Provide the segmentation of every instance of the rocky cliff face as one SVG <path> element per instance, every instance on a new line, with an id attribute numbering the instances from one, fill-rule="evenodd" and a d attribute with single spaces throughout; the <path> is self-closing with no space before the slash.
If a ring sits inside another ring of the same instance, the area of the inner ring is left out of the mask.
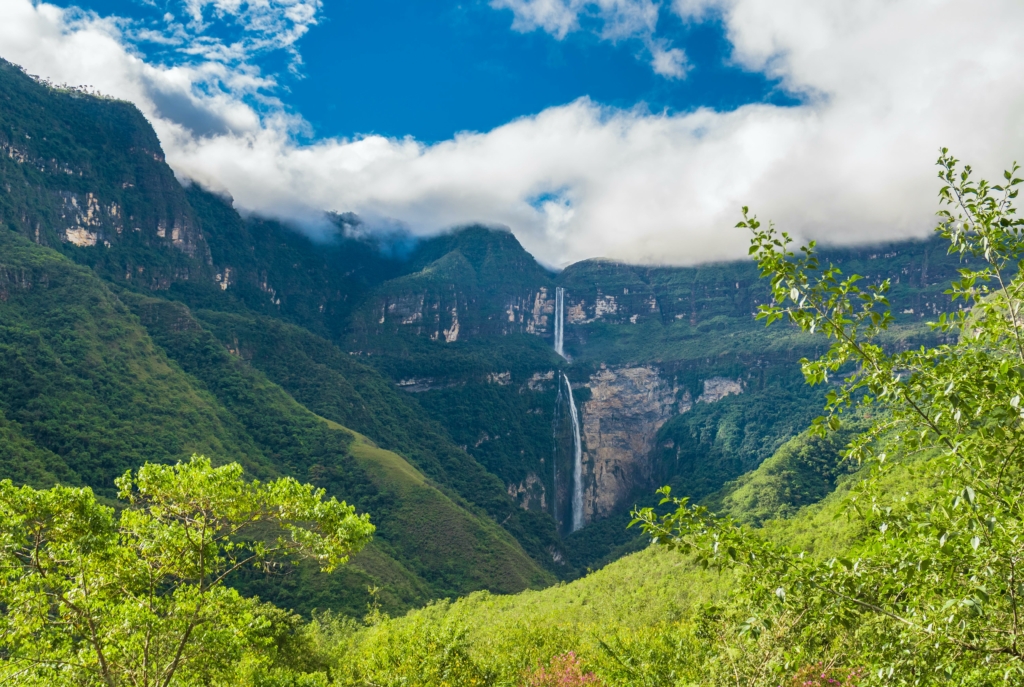
<path id="1" fill-rule="evenodd" d="M 652 476 L 650 456 L 658 429 L 671 417 L 692 407 L 692 401 L 688 392 L 680 394 L 678 387 L 662 377 L 654 366 L 612 368 L 604 366 L 586 383 L 592 397 L 582 405 L 582 428 L 584 444 L 584 513 L 587 522 L 603 518 L 618 508 L 637 487 L 650 484 Z"/>
<path id="2" fill-rule="evenodd" d="M 588 523 L 605 517 L 623 507 L 636 489 L 653 487 L 653 449 L 658 431 L 671 417 L 690 411 L 696 403 L 714 403 L 729 395 L 744 393 L 741 381 L 720 377 L 712 377 L 703 381 L 703 393 L 694 401 L 689 391 L 682 390 L 655 367 L 649 366 L 603 367 L 586 382 L 592 396 L 582 406 L 584 513 Z"/>
<path id="3" fill-rule="evenodd" d="M 547 288 L 542 286 L 526 291 L 513 285 L 506 293 L 484 293 L 475 286 L 452 284 L 423 286 L 416 284 L 400 290 L 389 284 L 371 307 L 376 317 L 370 329 L 374 335 L 389 335 L 403 330 L 448 343 L 467 338 L 523 333 L 550 336 L 553 329 L 554 300 Z M 503 300 L 503 308 L 488 307 L 486 301 Z"/>
<path id="4" fill-rule="evenodd" d="M 212 280 L 215 273 L 208 245 L 182 187 L 164 160 L 156 134 L 135 106 L 66 89 L 54 89 L 36 82 L 11 64 L 0 60 L 0 189 L 0 215 L 7 226 L 38 244 L 55 248 L 111 276 L 154 289 L 167 289 L 172 282 L 193 279 Z"/>

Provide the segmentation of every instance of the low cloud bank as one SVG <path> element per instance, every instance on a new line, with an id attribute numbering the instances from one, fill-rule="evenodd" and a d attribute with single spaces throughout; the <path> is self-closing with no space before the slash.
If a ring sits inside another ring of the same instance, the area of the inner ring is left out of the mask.
<path id="1" fill-rule="evenodd" d="M 726 113 L 704 110 L 675 115 L 607 108 L 584 98 L 482 133 L 466 133 L 435 145 L 376 136 L 297 143 L 304 122 L 271 97 L 273 82 L 246 61 L 243 48 L 225 61 L 207 38 L 203 53 L 173 65 L 145 61 L 124 21 L 22 0 L 0 0 L 0 55 L 58 83 L 86 84 L 136 103 L 153 122 L 176 174 L 231 194 L 240 210 L 314 223 L 323 211 L 356 212 L 372 227 L 402 225 L 419 235 L 470 222 L 509 225 L 530 252 L 554 266 L 597 255 L 635 262 L 687 264 L 740 257 L 746 254 L 746 235 L 733 227 L 744 204 L 798 236 L 836 243 L 857 243 L 926 235 L 933 224 L 937 183 L 931 167 L 942 144 L 992 178 L 1024 152 L 1024 5 L 1014 0 L 678 0 L 671 9 L 688 21 L 719 20 L 725 25 L 736 63 L 778 79 L 805 102 L 793 108 L 754 103 Z M 295 22 L 280 30 L 300 33 L 315 22 L 316 3 L 294 3 Z"/>

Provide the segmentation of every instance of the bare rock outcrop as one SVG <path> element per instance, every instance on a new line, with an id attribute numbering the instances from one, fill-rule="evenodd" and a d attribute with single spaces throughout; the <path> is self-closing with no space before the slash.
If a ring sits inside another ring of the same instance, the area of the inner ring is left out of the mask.
<path id="1" fill-rule="evenodd" d="M 669 419 L 679 412 L 688 410 L 693 404 L 688 392 L 681 397 L 675 384 L 663 378 L 654 366 L 614 368 L 603 367 L 591 377 L 587 385 L 591 391 L 591 398 L 583 404 L 582 415 L 584 446 L 584 511 L 586 523 L 603 518 L 622 505 L 636 487 L 648 484 L 652 477 L 651 454 L 658 429 Z"/>
<path id="2" fill-rule="evenodd" d="M 697 399 L 696 403 L 714 403 L 729 395 L 738 394 L 743 394 L 743 387 L 741 381 L 722 377 L 713 377 L 703 381 L 703 392 Z"/>

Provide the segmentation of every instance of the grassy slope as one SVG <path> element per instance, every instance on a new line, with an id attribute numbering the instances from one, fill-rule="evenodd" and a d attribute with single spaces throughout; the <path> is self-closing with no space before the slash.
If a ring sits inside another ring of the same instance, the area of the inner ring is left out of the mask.
<path id="1" fill-rule="evenodd" d="M 205 453 L 218 461 L 239 460 L 251 473 L 265 478 L 291 472 L 289 465 L 274 461 L 287 449 L 246 426 L 246 418 L 234 414 L 208 389 L 183 372 L 152 339 L 130 310 L 93 272 L 5 230 L 0 234 L 0 477 L 44 487 L 58 482 L 89 485 L 108 498 L 114 497 L 113 478 L 147 461 L 168 462 L 187 458 L 193 452 Z M 389 589 L 381 600 L 394 611 L 406 609 L 440 595 L 420 578 L 410 573 L 376 544 L 328 581 L 305 570 L 273 582 L 285 588 L 301 576 L 307 589 L 291 600 L 302 610 L 317 605 L 361 614 L 370 598 L 365 589 L 370 583 Z M 253 410 L 280 422 L 280 409 L 298 405 L 267 382 L 249 385 L 248 393 L 262 397 L 262 404 L 253 402 Z M 337 435 L 332 460 L 343 461 L 350 441 L 348 432 L 323 432 Z M 365 499 L 334 476 L 334 492 L 357 502 Z M 282 425 L 296 443 L 308 439 L 294 423 Z M 186 327 L 187 320 L 174 320 L 176 327 Z M 323 425 L 313 418 L 308 427 Z M 246 392 L 244 383 L 235 392 Z M 320 447 L 332 447 L 328 439 Z M 326 585 L 328 593 L 316 593 Z"/>
<path id="2" fill-rule="evenodd" d="M 384 458 L 390 466 L 406 461 L 395 454 L 352 441 L 352 432 L 339 424 L 328 424 L 304 407 L 254 367 L 228 352 L 225 347 L 179 304 L 143 296 L 125 294 L 154 337 L 182 367 L 243 421 L 267 453 L 297 476 L 345 495 L 373 515 L 378 525 L 378 537 L 390 553 L 429 585 L 432 598 L 462 594 L 479 589 L 510 592 L 552 581 L 507 534 L 482 514 L 475 514 L 448 498 L 432 485 L 410 483 L 405 472 L 380 469 L 375 460 Z"/>
<path id="3" fill-rule="evenodd" d="M 681 555 L 655 547 L 650 547 L 614 562 L 584 578 L 559 587 L 502 598 L 477 595 L 461 602 L 472 617 L 479 610 L 483 617 L 470 620 L 472 624 L 502 623 L 520 614 L 570 622 L 625 624 L 629 626 L 680 618 L 696 602 L 707 601 L 720 591 L 723 578 L 691 566 Z M 798 542 L 802 547 L 826 553 L 848 547 L 859 533 L 856 525 L 839 516 L 847 509 L 845 500 L 851 486 L 865 475 L 848 473 L 841 464 L 839 452 L 852 435 L 851 431 L 822 440 L 811 438 L 805 433 L 787 443 L 757 469 L 708 498 L 708 505 L 726 504 L 722 511 L 742 522 L 756 522 L 780 540 Z M 897 485 L 906 485 L 912 466 L 900 466 L 884 478 L 898 492 Z M 646 606 L 637 600 L 646 599 Z"/>
<path id="4" fill-rule="evenodd" d="M 856 470 L 856 465 L 842 460 L 841 452 L 862 426 L 858 423 L 853 423 L 823 438 L 809 435 L 806 431 L 788 441 L 756 469 L 727 484 L 720 490 L 704 500 L 709 509 L 721 515 L 727 515 L 744 524 L 759 526 L 768 520 L 793 517 L 803 506 L 819 502 L 834 490 L 840 479 Z"/>
<path id="5" fill-rule="evenodd" d="M 379 485 L 393 490 L 400 504 L 379 527 L 379 533 L 413 560 L 412 568 L 439 571 L 433 585 L 446 596 L 457 596 L 475 588 L 507 593 L 550 584 L 553 578 L 536 566 L 526 564 L 521 548 L 489 518 L 473 517 L 430 483 L 426 477 L 396 453 L 382 449 L 362 435 L 357 435 L 351 451 Z"/>
<path id="6" fill-rule="evenodd" d="M 165 356 L 118 298 L 88 269 L 77 266 L 51 250 L 33 244 L 9 231 L 0 231 L 0 409 L 3 415 L 4 453 L 25 455 L 17 472 L 5 474 L 42 485 L 52 483 L 52 479 L 87 484 L 111 496 L 115 476 L 147 460 L 167 462 L 199 451 L 214 456 L 238 456 L 253 473 L 267 472 L 264 457 L 225 415 L 211 395 L 195 388 Z"/>
<path id="7" fill-rule="evenodd" d="M 329 341 L 300 328 L 267 317 L 200 311 L 198 315 L 204 325 L 225 344 L 314 412 L 366 435 L 379 445 L 404 456 L 461 506 L 485 513 L 517 539 L 533 559 L 551 564 L 550 548 L 557 544 L 552 527 L 539 514 L 522 511 L 508 497 L 501 479 L 490 473 L 455 443 L 440 424 L 431 420 L 415 400 L 400 392 L 376 370 L 355 360 Z"/>
<path id="8" fill-rule="evenodd" d="M 383 606 L 397 612 L 430 599 L 485 588 L 508 592 L 546 583 L 550 580 L 494 523 L 459 506 L 432 487 L 411 490 L 389 473 L 374 473 L 364 450 L 355 455 L 349 430 L 330 428 L 260 373 L 231 355 L 178 304 L 126 292 L 115 295 L 93 272 L 5 230 L 0 233 L 0 471 L 0 476 L 45 487 L 57 482 L 87 484 L 112 498 L 114 477 L 146 461 L 174 462 L 198 451 L 219 460 L 240 460 L 251 473 L 264 477 L 286 474 L 313 481 L 373 514 L 384 535 L 351 565 L 329 579 L 302 569 L 285 577 L 249 581 L 250 588 L 300 610 L 330 607 L 361 615 L 368 601 L 367 585 L 381 586 Z M 434 508 L 445 515 L 443 521 L 433 519 Z M 144 327 L 125 303 L 143 317 Z M 391 516 L 406 524 L 390 525 Z"/>
<path id="9" fill-rule="evenodd" d="M 542 663 L 555 654 L 574 650 L 588 666 L 614 685 L 639 684 L 625 677 L 612 652 L 628 646 L 630 660 L 645 659 L 683 666 L 693 658 L 686 642 L 701 630 L 691 621 L 694 612 L 728 595 L 732 574 L 702 570 L 680 554 L 652 547 L 625 557 L 577 581 L 543 590 L 502 597 L 479 592 L 450 605 L 433 606 L 358 632 L 348 645 L 345 661 L 354 665 L 369 665 L 365 657 L 381 654 L 393 661 L 415 663 L 432 651 L 411 641 L 412 634 L 451 626 L 466 633 L 450 643 L 471 657 L 481 674 L 489 677 L 479 684 L 516 685 L 523 670 Z M 802 436 L 802 441 L 792 442 L 741 483 L 725 490 L 723 496 L 737 496 L 752 484 L 762 485 L 752 513 L 742 510 L 752 502 L 738 499 L 732 504 L 732 514 L 744 521 L 766 517 L 770 503 L 791 516 L 764 521 L 766 535 L 816 556 L 840 555 L 854 547 L 866 532 L 863 524 L 850 513 L 847 500 L 855 483 L 867 477 L 866 471 L 837 477 L 835 490 L 819 502 L 796 507 L 810 495 L 779 473 L 780 464 L 796 468 L 796 482 L 807 485 L 809 465 L 818 477 L 837 466 L 834 442 L 817 443 Z M 896 464 L 878 480 L 894 501 L 906 493 L 929 489 L 917 475 L 921 460 Z M 664 681 L 642 684 L 677 684 L 666 673 Z M 376 679 L 382 679 L 387 672 L 377 667 Z"/>

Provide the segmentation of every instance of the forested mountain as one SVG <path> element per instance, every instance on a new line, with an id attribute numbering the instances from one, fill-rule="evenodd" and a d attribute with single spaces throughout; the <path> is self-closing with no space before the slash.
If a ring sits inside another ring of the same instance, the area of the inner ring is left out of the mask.
<path id="1" fill-rule="evenodd" d="M 653 503 L 653 488 L 668 483 L 680 492 L 737 508 L 764 489 L 750 476 L 725 497 L 720 490 L 790 444 L 820 411 L 823 390 L 805 387 L 796 360 L 821 353 L 821 342 L 793 328 L 766 332 L 752 315 L 769 294 L 754 265 L 746 262 L 682 268 L 631 266 L 591 259 L 555 273 L 539 265 L 508 231 L 474 226 L 397 246 L 361 234 L 357 216 L 330 216 L 313 234 L 272 219 L 240 216 L 229 199 L 176 179 L 148 122 L 128 103 L 41 85 L 10 63 L 0 62 L 0 328 L 0 476 L 35 485 L 82 484 L 113 500 L 113 478 L 145 461 L 171 463 L 200 452 L 217 462 L 240 461 L 252 476 L 290 475 L 314 483 L 372 515 L 378 537 L 348 568 L 323 581 L 304 569 L 285 577 L 245 575 L 236 584 L 293 609 L 333 608 L 359 614 L 373 584 L 390 613 L 478 590 L 514 592 L 570 579 L 637 546 L 636 532 L 624 528 L 632 505 Z M 891 280 L 896 322 L 886 343 L 898 349 L 935 339 L 923 320 L 951 307 L 943 292 L 958 263 L 936 242 L 922 242 L 827 253 L 845 271 Z M 568 409 L 567 382 L 579 411 L 582 478 L 572 483 L 573 435 Z M 553 352 L 556 289 L 564 289 L 565 359 Z M 823 468 L 825 476 L 793 508 L 825 495 L 837 476 Z M 582 528 L 573 532 L 572 491 L 582 494 Z M 778 508 L 743 506 L 759 522 Z"/>
<path id="2" fill-rule="evenodd" d="M 0 301 L 3 354 L 4 476 L 44 487 L 58 481 L 88 485 L 113 498 L 113 478 L 145 461 L 170 462 L 201 452 L 218 461 L 240 460 L 253 476 L 292 475 L 317 484 L 376 516 L 380 534 L 350 567 L 324 581 L 330 588 L 318 589 L 301 570 L 292 578 L 245 579 L 241 583 L 296 608 L 329 607 L 366 608 L 368 586 L 381 588 L 380 599 L 392 611 L 480 588 L 513 591 L 554 581 L 495 520 L 519 514 L 501 485 L 421 418 L 424 441 L 414 445 L 415 468 L 399 455 L 373 447 L 373 436 L 387 441 L 421 411 L 409 404 L 374 370 L 342 356 L 349 377 L 316 380 L 334 395 L 349 393 L 345 416 L 322 409 L 327 419 L 314 414 L 256 368 L 231 353 L 181 301 L 222 307 L 239 322 L 255 324 L 262 308 L 328 334 L 329 294 L 340 304 L 359 290 L 358 278 L 300 234 L 273 223 L 243 222 L 224 202 L 194 188 L 184 189 L 159 158 L 159 147 L 118 149 L 125 135 L 155 142 L 148 125 L 131 106 L 70 92 L 51 92 L 6 63 L 2 69 L 5 156 L 0 161 L 4 181 L 5 229 L 0 250 Z M 259 288 L 277 268 L 287 275 L 280 292 Z M 387 275 L 387 260 L 366 249 L 376 279 Z M 370 438 L 357 440 L 348 428 L 329 424 L 328 419 L 350 420 Z M 121 164 L 97 165 L 107 149 L 121 151 Z M 169 215 L 145 214 L 171 196 Z M 217 268 L 212 256 L 232 255 L 232 267 Z M 327 341 L 293 325 L 293 329 L 335 350 Z M 312 265 L 304 272 L 290 272 L 301 259 Z M 45 155 L 61 164 L 32 166 Z M 45 135 L 47 123 L 65 138 Z M 142 181 L 160 179 L 157 193 Z M 126 231 L 120 219 L 140 225 Z M 74 183 L 68 196 L 64 174 Z M 81 175 L 61 171 L 76 165 Z M 349 257 L 358 250 L 337 249 Z M 276 346 L 289 343 L 284 333 Z"/>

